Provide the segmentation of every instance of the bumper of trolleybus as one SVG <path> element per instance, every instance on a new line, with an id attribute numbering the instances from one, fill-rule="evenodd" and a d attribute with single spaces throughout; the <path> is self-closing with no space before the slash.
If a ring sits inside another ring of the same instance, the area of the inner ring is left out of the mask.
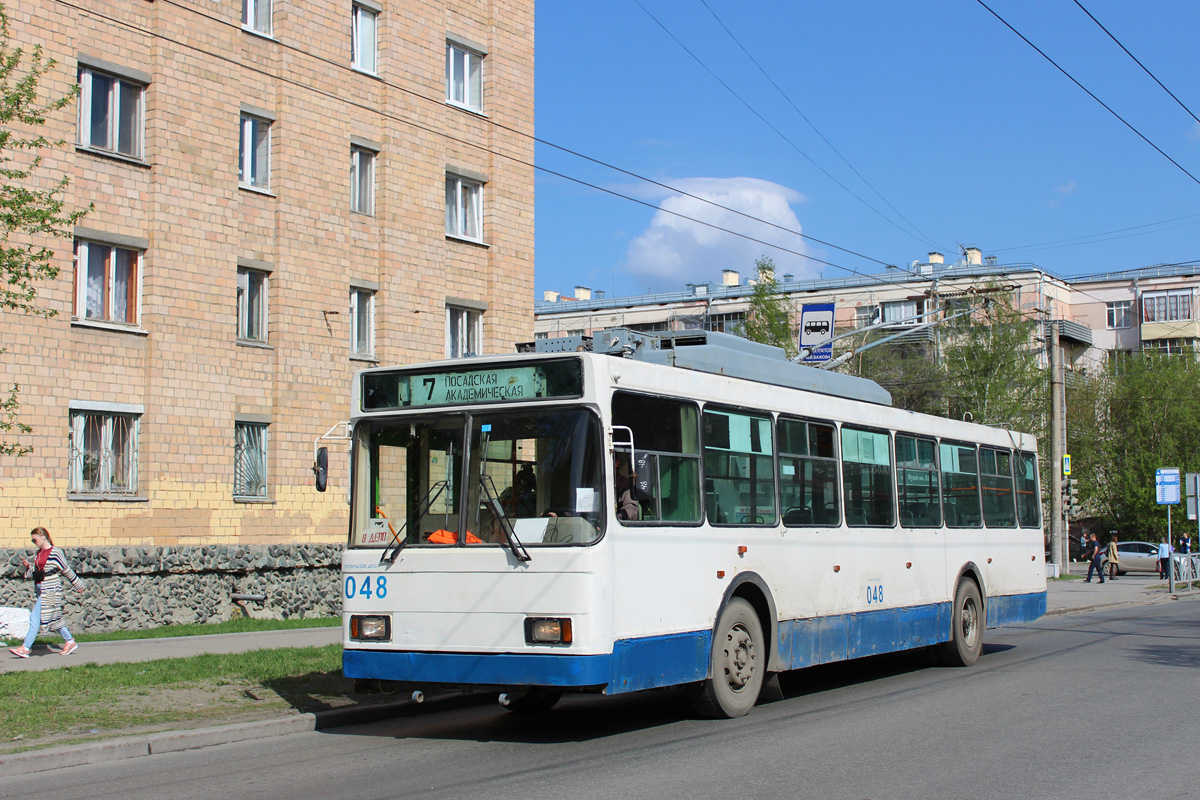
<path id="1" fill-rule="evenodd" d="M 429 687 L 478 688 L 549 687 L 581 691 L 598 691 L 613 694 L 698 681 L 705 679 L 711 644 L 711 631 L 700 631 L 617 641 L 611 653 L 589 654 L 552 653 L 480 653 L 428 652 L 346 648 L 343 653 L 343 676 L 356 680 L 373 679 Z"/>

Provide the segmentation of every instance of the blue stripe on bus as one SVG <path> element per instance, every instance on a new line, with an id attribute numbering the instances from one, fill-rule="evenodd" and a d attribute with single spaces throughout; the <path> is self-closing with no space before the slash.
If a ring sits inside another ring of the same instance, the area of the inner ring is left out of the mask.
<path id="1" fill-rule="evenodd" d="M 1045 614 L 1047 609 L 1047 596 L 1045 592 L 1027 594 L 989 597 L 987 604 L 987 627 L 994 627 L 1032 621 L 1037 619 Z"/>
<path id="2" fill-rule="evenodd" d="M 346 649 L 343 655 L 343 673 L 346 678 L 394 680 L 427 685 L 446 684 L 504 687 L 508 686 L 603 687 L 608 695 L 699 681 L 707 677 L 711 630 L 616 641 L 612 654 L 582 655 L 556 654 L 481 654 L 402 652 Z M 794 669 L 913 648 L 947 641 L 951 627 L 951 603 L 931 604 L 823 617 L 780 621 L 778 628 L 778 662 L 781 669 Z M 987 602 L 988 627 L 1034 620 L 1046 611 L 1046 592 L 989 598 Z"/>

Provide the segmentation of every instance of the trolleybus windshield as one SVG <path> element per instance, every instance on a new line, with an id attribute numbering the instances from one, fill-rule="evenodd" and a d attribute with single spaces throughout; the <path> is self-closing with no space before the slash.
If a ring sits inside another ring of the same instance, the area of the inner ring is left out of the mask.
<path id="1" fill-rule="evenodd" d="M 512 546 L 514 536 L 522 547 L 589 544 L 602 537 L 605 502 L 600 426 L 594 414 L 582 409 L 522 410 L 479 413 L 452 412 L 433 417 L 360 420 L 354 435 L 355 478 L 350 545 L 354 547 L 489 545 Z"/>

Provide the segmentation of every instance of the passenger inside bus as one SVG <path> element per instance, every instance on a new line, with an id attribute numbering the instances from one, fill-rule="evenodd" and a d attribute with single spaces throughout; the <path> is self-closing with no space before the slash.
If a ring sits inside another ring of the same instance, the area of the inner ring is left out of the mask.
<path id="1" fill-rule="evenodd" d="M 640 520 L 640 507 L 634 496 L 634 475 L 629 453 L 614 453 L 614 494 L 616 501 L 616 515 L 619 520 Z"/>

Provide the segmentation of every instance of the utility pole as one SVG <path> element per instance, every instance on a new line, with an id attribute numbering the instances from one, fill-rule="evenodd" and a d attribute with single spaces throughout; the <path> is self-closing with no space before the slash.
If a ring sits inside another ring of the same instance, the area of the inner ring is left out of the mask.
<path id="1" fill-rule="evenodd" d="M 1064 449 L 1063 400 L 1062 389 L 1063 385 L 1058 324 L 1053 320 L 1047 320 L 1049 343 L 1051 403 L 1051 485 L 1050 489 L 1051 511 L 1050 517 L 1051 529 L 1051 561 L 1059 565 L 1061 575 L 1067 574 L 1069 549 L 1067 545 L 1063 506 L 1063 461 Z"/>

